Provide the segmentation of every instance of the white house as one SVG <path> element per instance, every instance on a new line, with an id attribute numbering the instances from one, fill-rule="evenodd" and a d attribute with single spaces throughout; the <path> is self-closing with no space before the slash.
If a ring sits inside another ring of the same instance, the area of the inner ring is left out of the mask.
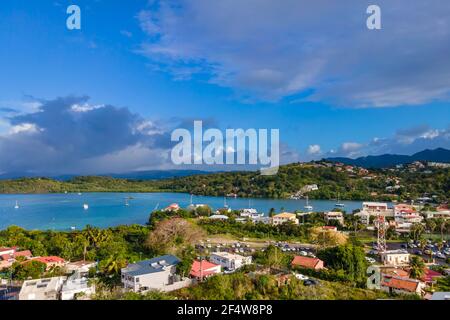
<path id="1" fill-rule="evenodd" d="M 89 284 L 88 279 L 83 277 L 84 278 L 70 278 L 66 281 L 62 287 L 61 292 L 61 300 L 74 300 L 76 295 L 82 294 L 88 297 L 95 293 L 95 287 Z"/>
<path id="2" fill-rule="evenodd" d="M 323 213 L 325 216 L 325 220 L 327 224 L 331 221 L 336 221 L 341 225 L 345 224 L 344 223 L 344 217 L 342 212 L 336 211 L 331 211 Z"/>
<path id="3" fill-rule="evenodd" d="M 60 293 L 62 287 L 67 277 L 53 277 L 49 278 L 24 281 L 21 289 L 19 295 L 19 300 L 58 300 Z"/>
<path id="4" fill-rule="evenodd" d="M 125 289 L 134 291 L 135 292 L 154 290 L 169 291 L 181 288 L 190 284 L 190 282 L 182 280 L 176 273 L 176 266 L 180 261 L 178 258 L 172 255 L 165 255 L 155 258 L 146 260 L 131 264 L 121 270 L 122 283 Z"/>
<path id="5" fill-rule="evenodd" d="M 410 255 L 406 250 L 389 250 L 384 252 L 383 251 L 380 255 L 381 257 L 381 261 L 386 265 L 398 266 L 403 265 L 409 265 Z"/>
<path id="6" fill-rule="evenodd" d="M 225 252 L 216 252 L 211 254 L 210 258 L 210 262 L 220 265 L 224 268 L 228 270 L 236 270 L 240 268 L 245 265 L 251 264 L 252 262 L 252 257 L 250 256 L 242 256 L 238 254 L 236 254 Z"/>
<path id="7" fill-rule="evenodd" d="M 363 202 L 361 211 L 354 215 L 359 217 L 362 223 L 367 224 L 371 223 L 370 222 L 370 217 L 373 216 L 381 215 L 387 217 L 394 217 L 394 210 L 391 208 L 389 208 L 387 203 L 375 202 Z"/>
<path id="8" fill-rule="evenodd" d="M 273 216 L 272 219 L 272 224 L 275 225 L 279 225 L 284 223 L 291 222 L 298 225 L 299 224 L 299 220 L 298 220 L 296 215 L 297 214 L 284 212 Z"/>

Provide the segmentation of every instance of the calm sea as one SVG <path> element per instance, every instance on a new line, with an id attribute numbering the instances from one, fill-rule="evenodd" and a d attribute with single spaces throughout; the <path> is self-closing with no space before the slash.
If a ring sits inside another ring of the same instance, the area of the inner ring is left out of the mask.
<path id="1" fill-rule="evenodd" d="M 0 229 L 4 229 L 12 224 L 28 229 L 53 230 L 70 230 L 73 226 L 78 230 L 88 225 L 100 227 L 107 227 L 125 224 L 145 224 L 148 220 L 150 213 L 156 208 L 162 209 L 172 203 L 177 203 L 182 207 L 187 207 L 190 203 L 191 198 L 190 194 L 176 193 L 84 193 L 80 195 L 76 194 L 0 195 Z M 267 214 L 271 207 L 277 211 L 285 210 L 287 211 L 302 210 L 305 205 L 305 200 L 250 199 L 241 198 L 226 198 L 227 205 L 233 209 L 249 208 L 256 208 L 259 212 Z M 216 209 L 224 206 L 224 197 L 192 196 L 193 204 L 206 204 Z M 333 209 L 335 201 L 327 200 L 310 200 L 309 204 L 313 206 L 315 211 L 325 211 Z M 348 212 L 361 207 L 361 202 L 355 201 L 340 201 L 346 205 L 344 209 Z M 125 197 L 132 197 L 125 206 Z M 83 204 L 88 204 L 88 211 L 83 208 Z M 16 200 L 20 208 L 15 208 Z"/>

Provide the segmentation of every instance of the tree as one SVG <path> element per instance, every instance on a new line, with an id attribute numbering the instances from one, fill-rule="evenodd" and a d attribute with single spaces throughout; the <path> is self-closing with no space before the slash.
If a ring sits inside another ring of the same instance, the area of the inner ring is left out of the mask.
<path id="1" fill-rule="evenodd" d="M 275 208 L 270 208 L 269 213 L 268 212 L 269 217 L 273 217 L 275 213 Z"/>
<path id="2" fill-rule="evenodd" d="M 332 247 L 340 245 L 344 245 L 347 242 L 348 238 L 345 234 L 336 231 L 325 229 L 321 227 L 315 227 L 310 230 L 310 238 L 311 242 L 317 244 L 323 248 L 328 247 Z"/>
<path id="3" fill-rule="evenodd" d="M 318 257 L 324 261 L 327 268 L 331 269 L 347 279 L 355 283 L 359 286 L 364 286 L 367 278 L 366 273 L 367 267 L 367 263 L 365 259 L 365 253 L 362 247 L 351 245 L 343 245 L 324 249 L 318 252 Z"/>
<path id="4" fill-rule="evenodd" d="M 120 273 L 121 269 L 125 267 L 127 265 L 127 261 L 122 257 L 116 256 L 111 256 L 107 259 L 101 262 L 101 265 L 102 263 L 101 269 L 104 274 L 109 275 L 117 275 Z"/>
<path id="5" fill-rule="evenodd" d="M 19 263 L 17 262 L 13 264 L 12 269 L 12 274 L 14 279 L 23 280 L 30 279 L 28 278 L 35 279 L 39 278 L 45 273 L 46 269 L 46 264 L 42 262 L 34 260 L 33 260 L 23 263 Z"/>
<path id="6" fill-rule="evenodd" d="M 147 247 L 155 254 L 164 254 L 169 253 L 176 254 L 190 245 L 193 245 L 206 235 L 203 230 L 184 219 L 180 218 L 171 218 L 156 223 L 155 228 L 148 236 L 146 243 Z"/>
<path id="7" fill-rule="evenodd" d="M 410 261 L 410 277 L 415 279 L 419 279 L 424 275 L 425 271 L 425 264 L 422 258 L 418 256 L 413 256 Z"/>
<path id="8" fill-rule="evenodd" d="M 424 226 L 420 223 L 414 223 L 411 225 L 410 232 L 410 237 L 411 239 L 416 241 L 420 239 L 424 231 Z"/>
<path id="9" fill-rule="evenodd" d="M 269 245 L 264 252 L 258 252 L 255 254 L 254 261 L 255 263 L 270 267 L 280 267 L 287 266 L 290 262 L 291 258 L 285 254 L 278 248 L 272 245 Z"/>

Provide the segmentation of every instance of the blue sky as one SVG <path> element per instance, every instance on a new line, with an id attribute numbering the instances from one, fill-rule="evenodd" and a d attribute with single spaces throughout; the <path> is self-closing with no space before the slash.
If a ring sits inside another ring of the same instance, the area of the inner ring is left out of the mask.
<path id="1" fill-rule="evenodd" d="M 166 154 L 170 147 L 169 138 L 171 129 L 195 119 L 203 119 L 220 128 L 279 128 L 285 154 L 284 162 L 317 159 L 328 156 L 360 156 L 370 154 L 395 153 L 410 154 L 426 148 L 449 147 L 450 39 L 450 4 L 434 1 L 375 1 L 382 9 L 382 30 L 367 31 L 365 8 L 374 1 L 297 1 L 244 0 L 126 1 L 112 0 L 82 1 L 22 1 L 4 0 L 0 9 L 0 146 L 0 172 L 19 171 L 89 173 L 170 168 Z M 82 15 L 82 30 L 69 31 L 66 27 L 66 7 L 71 4 L 80 5 Z M 68 110 L 74 105 L 84 106 L 82 117 L 74 112 L 70 116 L 57 110 Z M 117 134 L 115 141 L 96 151 L 106 138 L 103 131 Z M 115 132 L 104 129 L 112 124 L 124 130 Z M 132 126 L 142 127 L 147 131 L 136 134 Z M 87 152 L 73 152 L 81 148 Z"/>

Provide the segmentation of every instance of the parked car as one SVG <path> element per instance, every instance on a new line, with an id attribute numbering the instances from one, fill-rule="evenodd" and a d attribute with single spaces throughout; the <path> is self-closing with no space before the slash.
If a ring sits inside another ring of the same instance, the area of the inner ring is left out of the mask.
<path id="1" fill-rule="evenodd" d="M 436 255 L 436 257 L 442 259 L 446 259 L 446 255 L 440 252 L 437 252 Z"/>
<path id="2" fill-rule="evenodd" d="M 307 280 L 305 280 L 304 283 L 305 286 L 317 285 L 318 283 L 318 281 L 317 280 L 309 279 Z"/>
<path id="3" fill-rule="evenodd" d="M 308 253 L 305 251 L 300 251 L 299 254 L 303 256 L 307 256 Z"/>
<path id="4" fill-rule="evenodd" d="M 299 280 L 305 281 L 310 279 L 309 278 L 309 277 L 302 274 L 296 273 L 294 273 L 294 276 Z"/>

